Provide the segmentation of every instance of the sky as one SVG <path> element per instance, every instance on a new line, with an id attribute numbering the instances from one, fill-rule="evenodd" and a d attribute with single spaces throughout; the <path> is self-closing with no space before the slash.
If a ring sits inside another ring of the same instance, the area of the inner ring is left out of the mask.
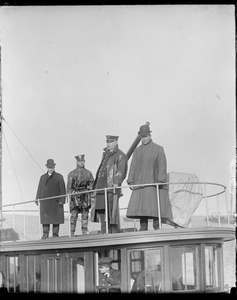
<path id="1" fill-rule="evenodd" d="M 230 206 L 234 197 L 229 191 L 235 172 L 236 122 L 235 65 L 235 5 L 141 5 L 99 6 L 6 6 L 0 8 L 0 41 L 2 52 L 2 113 L 3 117 L 2 194 L 3 204 L 34 200 L 40 176 L 46 171 L 46 162 L 48 158 L 53 158 L 56 164 L 56 171 L 62 174 L 66 183 L 68 173 L 76 167 L 75 155 L 85 154 L 86 166 L 95 176 L 106 142 L 106 135 L 119 135 L 119 148 L 126 153 L 136 136 L 140 126 L 149 121 L 154 142 L 164 147 L 167 159 L 167 172 L 195 173 L 201 181 L 214 182 L 228 186 L 226 195 Z M 129 189 L 120 200 L 120 207 L 127 207 L 129 199 Z M 221 199 L 221 206 L 225 207 Z"/>

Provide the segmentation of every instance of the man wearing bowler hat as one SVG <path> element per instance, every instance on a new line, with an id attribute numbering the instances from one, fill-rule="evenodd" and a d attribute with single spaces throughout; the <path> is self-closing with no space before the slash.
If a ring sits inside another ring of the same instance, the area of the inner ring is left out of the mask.
<path id="1" fill-rule="evenodd" d="M 53 159 L 48 159 L 46 165 L 47 169 L 47 173 L 42 175 L 39 182 L 36 197 L 35 203 L 38 205 L 40 202 L 40 220 L 43 227 L 43 234 L 42 239 L 47 239 L 49 236 L 50 224 L 53 224 L 53 237 L 58 237 L 59 233 L 59 224 L 64 224 L 64 209 L 63 205 L 65 204 L 66 191 L 65 184 L 63 176 L 55 171 L 55 164 Z M 48 198 L 50 199 L 43 200 L 43 198 Z"/>
<path id="2" fill-rule="evenodd" d="M 109 257 L 103 257 L 99 259 L 99 272 L 100 270 L 99 279 L 99 291 L 102 292 L 120 292 L 121 278 L 121 273 L 120 271 L 113 268 L 112 267 L 112 259 Z"/>
<path id="3" fill-rule="evenodd" d="M 163 147 L 153 142 L 151 136 L 151 132 L 149 124 L 141 125 L 138 135 L 140 136 L 142 144 L 135 149 L 130 167 L 127 183 L 130 185 L 148 184 L 155 183 L 167 183 L 167 164 L 165 152 Z M 142 186 L 140 187 L 131 187 L 132 191 L 127 211 L 127 217 L 130 218 L 140 219 L 140 231 L 148 230 L 148 219 L 153 219 L 153 227 L 155 230 L 159 228 L 157 196 L 157 190 L 156 186 Z M 169 201 L 168 189 L 168 185 L 159 185 L 160 214 L 162 223 L 168 223 L 169 225 L 173 225 L 173 219 L 170 200 Z"/>
<path id="4" fill-rule="evenodd" d="M 107 147 L 105 148 L 103 153 L 101 162 L 97 171 L 94 185 L 94 189 L 112 188 L 107 190 L 107 214 L 105 214 L 106 205 L 105 200 L 105 190 L 97 191 L 92 199 L 91 216 L 91 220 L 94 222 L 98 222 L 100 217 L 101 227 L 101 232 L 102 234 L 106 233 L 106 222 L 108 225 L 108 233 L 115 233 L 119 232 L 120 228 L 120 222 L 119 205 L 118 201 L 121 196 L 121 189 L 117 187 L 122 186 L 122 183 L 126 176 L 127 170 L 127 157 L 125 153 L 119 149 L 118 144 L 118 136 L 107 135 L 106 138 Z M 107 221 L 105 216 L 107 215 Z"/>
<path id="5" fill-rule="evenodd" d="M 79 193 L 84 192 L 92 189 L 94 181 L 94 178 L 91 172 L 85 168 L 85 154 L 75 156 L 76 160 L 77 167 L 72 171 L 68 174 L 67 187 L 67 193 L 71 194 L 74 193 L 76 194 L 70 196 L 70 208 L 71 216 L 70 220 L 71 230 L 71 236 L 74 237 L 75 235 L 76 225 L 79 213 L 81 213 L 81 226 L 82 234 L 88 234 L 88 220 L 89 210 L 91 206 L 91 193 Z"/>

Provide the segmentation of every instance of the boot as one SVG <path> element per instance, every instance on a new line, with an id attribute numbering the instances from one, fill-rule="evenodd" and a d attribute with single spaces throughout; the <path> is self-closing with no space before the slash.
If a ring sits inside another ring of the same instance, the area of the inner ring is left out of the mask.
<path id="1" fill-rule="evenodd" d="M 59 224 L 53 224 L 53 237 L 58 237 L 59 235 Z"/>
<path id="2" fill-rule="evenodd" d="M 110 233 L 118 233 L 119 232 L 117 224 L 109 224 L 108 231 Z"/>
<path id="3" fill-rule="evenodd" d="M 90 234 L 88 230 L 86 229 L 88 228 L 83 228 L 82 230 L 82 234 L 85 235 Z"/>
<path id="4" fill-rule="evenodd" d="M 75 223 L 71 223 L 71 237 L 74 237 L 75 236 L 76 224 Z"/>
<path id="5" fill-rule="evenodd" d="M 88 229 L 88 218 L 89 210 L 88 208 L 84 208 L 81 214 L 81 230 L 83 235 L 89 234 Z"/>
<path id="6" fill-rule="evenodd" d="M 146 218 L 141 218 L 140 221 L 140 227 L 139 231 L 144 231 L 148 230 L 148 218 L 144 217 Z"/>
<path id="7" fill-rule="evenodd" d="M 101 233 L 104 234 L 106 233 L 106 226 L 105 215 L 104 211 L 99 213 L 101 225 Z"/>
<path id="8" fill-rule="evenodd" d="M 43 234 L 41 238 L 42 239 L 47 239 L 49 237 L 49 233 L 50 225 L 48 224 L 43 224 Z"/>
<path id="9" fill-rule="evenodd" d="M 158 230 L 159 228 L 159 218 L 154 218 L 153 221 L 153 226 L 154 230 Z"/>

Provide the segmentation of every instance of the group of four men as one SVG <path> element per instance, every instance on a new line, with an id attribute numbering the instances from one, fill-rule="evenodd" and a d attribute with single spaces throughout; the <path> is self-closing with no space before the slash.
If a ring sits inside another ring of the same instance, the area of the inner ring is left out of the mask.
<path id="1" fill-rule="evenodd" d="M 88 234 L 88 221 L 89 211 L 91 207 L 91 222 L 101 222 L 101 233 L 106 233 L 106 224 L 108 224 L 108 233 L 116 233 L 120 231 L 119 208 L 119 199 L 121 196 L 121 186 L 127 174 L 128 159 L 126 154 L 118 148 L 118 136 L 112 136 L 106 135 L 106 141 L 107 145 L 104 149 L 101 162 L 94 178 L 92 172 L 85 168 L 85 155 L 76 155 L 77 168 L 68 174 L 67 187 L 61 174 L 55 172 L 55 164 L 53 159 L 48 159 L 46 165 L 47 169 L 47 173 L 41 176 L 36 196 L 36 205 L 40 204 L 40 213 L 41 223 L 43 227 L 43 239 L 49 237 L 50 224 L 53 224 L 53 237 L 57 237 L 59 233 L 59 224 L 64 223 L 64 213 L 63 206 L 66 200 L 66 194 L 69 194 L 70 200 L 70 214 L 71 236 L 75 236 L 76 224 L 79 212 L 81 215 L 81 228 L 83 234 Z M 152 141 L 150 128 L 148 124 L 141 126 L 138 134 L 142 143 L 134 152 L 129 172 L 127 182 L 131 187 L 132 192 L 127 211 L 127 218 L 140 219 L 140 230 L 148 230 L 148 219 L 153 219 L 153 226 L 155 230 L 159 228 L 157 196 L 157 190 L 156 186 L 138 186 L 142 184 L 158 183 L 159 182 L 163 183 L 167 182 L 167 165 L 165 153 L 163 147 L 157 144 Z M 166 223 L 168 222 L 172 224 L 172 212 L 168 194 L 167 184 L 159 186 L 160 210 L 161 222 Z"/>

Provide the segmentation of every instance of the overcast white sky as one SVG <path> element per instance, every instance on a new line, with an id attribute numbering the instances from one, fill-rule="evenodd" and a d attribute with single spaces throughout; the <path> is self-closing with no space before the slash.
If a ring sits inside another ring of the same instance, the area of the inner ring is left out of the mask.
<path id="1" fill-rule="evenodd" d="M 119 135 L 119 146 L 125 153 L 136 137 L 139 127 L 147 121 L 150 122 L 153 141 L 163 146 L 166 153 L 169 172 L 195 173 L 201 181 L 216 182 L 227 185 L 235 172 L 235 24 L 234 5 L 140 5 L 136 6 L 52 6 L 0 7 L 0 19 L 2 58 L 2 112 L 7 123 L 3 123 L 4 136 L 3 141 L 3 204 L 14 202 L 33 200 L 35 196 L 39 178 L 46 170 L 45 163 L 48 158 L 53 158 L 56 163 L 56 171 L 62 174 L 66 182 L 68 173 L 75 168 L 75 154 L 86 154 L 86 167 L 95 174 L 101 159 L 106 135 Z M 10 129 L 9 125 L 13 129 L 17 136 L 41 167 L 38 166 Z M 125 207 L 128 202 L 128 197 L 122 197 L 120 206 Z"/>

